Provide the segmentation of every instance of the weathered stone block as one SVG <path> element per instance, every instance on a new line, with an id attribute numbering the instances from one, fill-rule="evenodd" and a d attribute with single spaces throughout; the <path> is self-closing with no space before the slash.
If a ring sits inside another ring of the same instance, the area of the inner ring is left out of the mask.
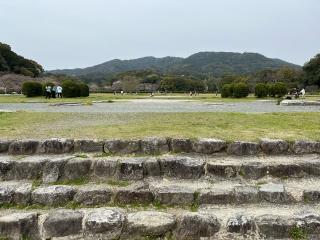
<path id="1" fill-rule="evenodd" d="M 82 152 L 86 153 L 95 152 L 103 152 L 104 144 L 104 142 L 103 141 L 95 140 L 75 140 L 74 145 L 74 151 L 77 152 Z"/>
<path id="2" fill-rule="evenodd" d="M 153 155 L 162 154 L 169 152 L 169 147 L 168 140 L 165 138 L 146 138 L 141 141 L 141 149 L 142 153 L 147 154 Z"/>
<path id="3" fill-rule="evenodd" d="M 216 188 L 214 189 L 208 189 L 202 190 L 200 191 L 199 202 L 201 204 L 228 204 L 233 203 L 235 202 L 235 198 L 234 193 L 231 189 L 224 189 Z"/>
<path id="4" fill-rule="evenodd" d="M 263 152 L 267 154 L 282 154 L 287 153 L 289 148 L 289 145 L 286 141 L 277 139 L 262 139 L 260 143 L 260 146 Z"/>
<path id="5" fill-rule="evenodd" d="M 25 205 L 27 205 L 31 203 L 31 199 L 32 185 L 31 183 L 24 183 L 20 185 L 15 189 L 15 190 L 13 198 L 13 202 L 16 204 Z"/>
<path id="6" fill-rule="evenodd" d="M 194 152 L 206 154 L 210 154 L 223 151 L 227 146 L 226 142 L 222 140 L 214 139 L 204 138 L 194 141 L 192 144 L 192 148 Z"/>
<path id="7" fill-rule="evenodd" d="M 299 164 L 275 164 L 268 167 L 269 173 L 271 176 L 276 177 L 280 177 L 278 178 L 285 177 L 302 177 L 306 174 L 305 173 L 302 166 Z"/>
<path id="8" fill-rule="evenodd" d="M 236 177 L 241 165 L 237 165 L 233 164 L 234 165 L 229 164 L 225 164 L 217 163 L 213 161 L 214 162 L 208 162 L 207 165 L 207 173 L 212 176 L 226 178 L 232 178 Z"/>
<path id="9" fill-rule="evenodd" d="M 0 180 L 2 180 L 2 181 L 7 179 L 7 173 L 12 169 L 14 165 L 14 161 L 10 161 L 5 159 L 0 159 Z"/>
<path id="10" fill-rule="evenodd" d="M 82 230 L 82 225 L 83 213 L 79 211 L 76 211 L 64 209 L 56 209 L 52 211 L 45 217 L 43 224 L 43 230 L 42 234 L 44 238 L 45 239 L 49 239 L 53 237 L 62 237 L 76 235 L 80 234 Z"/>
<path id="11" fill-rule="evenodd" d="M 0 153 L 7 153 L 9 149 L 9 145 L 10 145 L 12 141 L 0 140 Z"/>
<path id="12" fill-rule="evenodd" d="M 318 190 L 304 190 L 303 193 L 303 198 L 304 202 L 320 202 L 320 191 Z"/>
<path id="13" fill-rule="evenodd" d="M 192 189 L 188 187 L 184 186 L 162 186 L 154 188 L 154 192 L 155 196 L 155 200 L 161 203 L 162 204 L 171 205 L 188 204 L 192 204 L 194 201 L 195 191 Z"/>
<path id="14" fill-rule="evenodd" d="M 63 170 L 64 165 L 67 163 L 68 159 L 66 158 L 61 158 L 57 159 L 53 159 L 45 163 L 43 170 L 42 179 L 43 183 L 54 183 L 58 181 L 61 177 Z"/>
<path id="15" fill-rule="evenodd" d="M 241 166 L 238 174 L 242 177 L 246 179 L 259 179 L 264 177 L 268 175 L 268 166 L 265 165 L 258 162 L 250 162 L 252 163 L 248 163 L 244 164 Z"/>
<path id="16" fill-rule="evenodd" d="M 44 166 L 47 160 L 46 159 L 42 159 L 36 158 L 35 159 L 31 158 L 26 158 L 28 159 L 19 160 L 15 161 L 12 168 L 7 173 L 7 180 L 15 180 L 36 179 L 41 179 L 43 171 Z"/>
<path id="17" fill-rule="evenodd" d="M 133 239 L 136 236 L 154 236 L 152 237 L 162 236 L 172 230 L 175 225 L 176 221 L 173 215 L 167 213 L 151 211 L 144 211 L 128 214 L 126 231 L 126 235 Z"/>
<path id="18" fill-rule="evenodd" d="M 234 194 L 236 203 L 255 203 L 259 201 L 259 195 L 258 188 L 250 186 L 238 186 L 234 188 Z"/>
<path id="19" fill-rule="evenodd" d="M 108 179 L 113 178 L 116 176 L 117 172 L 117 167 L 118 161 L 113 159 L 98 159 L 94 161 L 93 162 L 93 173 L 94 177 L 101 179 Z"/>
<path id="20" fill-rule="evenodd" d="M 119 171 L 119 178 L 123 180 L 139 180 L 143 179 L 143 165 L 144 159 L 140 158 L 131 158 L 127 159 L 124 159 L 120 161 L 118 165 Z"/>
<path id="21" fill-rule="evenodd" d="M 254 221 L 255 221 L 257 226 L 260 233 L 265 235 L 266 236 L 270 239 L 276 239 L 289 238 L 290 236 L 290 230 L 295 226 L 295 222 L 291 219 L 283 218 L 278 216 L 270 215 L 265 215 L 255 218 Z"/>
<path id="22" fill-rule="evenodd" d="M 145 204 L 153 202 L 154 198 L 154 196 L 152 192 L 148 189 L 137 189 L 125 188 L 121 188 L 116 191 L 114 199 L 114 202 L 122 204 L 134 204 L 138 203 L 141 204 Z"/>
<path id="23" fill-rule="evenodd" d="M 102 186 L 98 186 L 92 185 L 93 186 L 88 186 L 77 188 L 77 192 L 74 196 L 74 200 L 75 202 L 80 204 L 89 206 L 100 205 L 105 204 L 111 201 L 112 193 L 111 189 Z"/>
<path id="24" fill-rule="evenodd" d="M 84 221 L 84 231 L 86 238 L 91 239 L 99 239 L 103 240 L 114 239 L 118 239 L 121 234 L 125 219 L 125 213 L 121 209 L 113 208 L 104 208 L 102 209 L 95 209 L 91 211 L 85 216 Z"/>
<path id="25" fill-rule="evenodd" d="M 8 153 L 11 154 L 20 155 L 24 155 L 33 154 L 37 152 L 40 144 L 39 141 L 33 140 L 21 140 L 17 141 L 13 141 L 9 146 Z"/>
<path id="26" fill-rule="evenodd" d="M 164 176 L 168 177 L 186 179 L 197 179 L 204 175 L 205 169 L 204 170 L 205 162 L 205 161 L 201 159 L 192 158 L 186 157 L 168 157 L 160 159 L 160 161 L 161 169 L 164 175 Z"/>
<path id="27" fill-rule="evenodd" d="M 227 223 L 227 228 L 228 232 L 245 234 L 249 232 L 250 231 L 254 231 L 255 229 L 255 225 L 253 220 L 251 217 L 247 217 L 243 215 L 239 215 L 239 216 L 230 217 Z"/>
<path id="28" fill-rule="evenodd" d="M 171 143 L 172 152 L 176 153 L 180 153 L 182 152 L 187 153 L 192 152 L 192 143 L 190 139 L 173 139 L 172 138 Z"/>
<path id="29" fill-rule="evenodd" d="M 158 160 L 159 159 L 153 158 L 148 158 L 144 161 L 143 165 L 144 171 L 144 176 L 147 177 L 156 177 L 161 176 L 161 171 L 160 164 Z"/>
<path id="30" fill-rule="evenodd" d="M 320 142 L 308 141 L 295 141 L 291 148 L 294 153 L 299 154 L 305 154 L 316 153 L 320 153 Z"/>
<path id="31" fill-rule="evenodd" d="M 74 159 L 72 159 L 68 160 L 66 164 L 64 165 L 61 176 L 61 180 L 72 180 L 77 179 L 86 178 L 90 175 L 90 171 L 92 162 L 90 159 L 86 159 L 76 158 Z"/>
<path id="32" fill-rule="evenodd" d="M 111 140 L 105 141 L 104 146 L 104 151 L 105 153 L 116 154 L 128 154 L 139 153 L 141 149 L 140 144 L 140 140 L 133 140 L 135 139 L 129 140 L 125 140 L 113 139 L 115 140 Z"/>
<path id="33" fill-rule="evenodd" d="M 51 206 L 62 206 L 72 200 L 76 192 L 75 188 L 74 188 L 70 186 L 54 185 L 55 186 L 42 187 L 38 188 L 32 192 L 32 202 L 38 204 L 46 205 Z"/>
<path id="34" fill-rule="evenodd" d="M 246 142 L 238 141 L 229 144 L 227 149 L 227 153 L 233 155 L 254 155 L 259 153 L 260 149 L 260 147 L 258 143 L 250 142 Z"/>
<path id="35" fill-rule="evenodd" d="M 213 237 L 220 229 L 220 224 L 216 216 L 212 214 L 208 213 L 186 213 L 179 217 L 177 221 L 177 225 L 174 231 L 174 235 L 175 239 L 180 240 L 187 240 Z"/>
<path id="36" fill-rule="evenodd" d="M 39 234 L 37 224 L 37 214 L 35 213 L 12 213 L 12 214 L 0 217 L 0 236 L 6 239 L 14 240 L 29 239 L 39 239 Z"/>
<path id="37" fill-rule="evenodd" d="M 68 139 L 62 139 L 52 138 L 54 139 L 49 139 L 42 142 L 39 148 L 38 152 L 40 153 L 57 154 L 70 153 L 74 152 L 74 140 Z"/>
<path id="38" fill-rule="evenodd" d="M 285 190 L 284 186 L 281 184 L 267 183 L 269 184 L 264 184 L 260 186 L 259 193 L 260 198 L 268 202 L 277 203 L 284 203 L 289 202 L 292 200 L 288 193 Z"/>
<path id="39" fill-rule="evenodd" d="M 15 187 L 12 186 L 0 185 L 0 204 L 12 203 L 11 202 L 13 201 L 14 190 L 15 192 Z"/>

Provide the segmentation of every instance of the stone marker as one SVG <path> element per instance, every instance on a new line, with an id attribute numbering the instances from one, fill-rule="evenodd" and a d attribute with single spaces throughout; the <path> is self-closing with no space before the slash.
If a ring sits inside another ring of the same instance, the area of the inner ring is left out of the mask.
<path id="1" fill-rule="evenodd" d="M 104 151 L 105 153 L 114 154 L 120 154 L 118 155 L 124 154 L 124 155 L 128 154 L 139 153 L 141 149 L 140 148 L 141 143 L 140 140 L 135 140 L 133 139 L 129 140 L 125 140 L 115 139 L 113 140 L 109 140 L 105 141 L 104 146 Z"/>
<path id="2" fill-rule="evenodd" d="M 247 142 L 237 141 L 229 144 L 227 149 L 227 153 L 233 155 L 254 155 L 259 153 L 260 149 L 260 148 L 259 144 L 251 142 Z"/>
<path id="3" fill-rule="evenodd" d="M 74 140 L 68 139 L 62 139 L 52 138 L 54 139 L 49 139 L 42 142 L 40 146 L 38 151 L 39 153 L 56 154 L 70 153 L 74 152 Z"/>
<path id="4" fill-rule="evenodd" d="M 147 154 L 154 155 L 163 154 L 169 152 L 169 147 L 168 140 L 165 138 L 159 138 L 155 137 L 153 138 L 146 138 L 141 141 L 141 149 L 142 153 Z"/>
<path id="5" fill-rule="evenodd" d="M 172 152 L 176 153 L 180 153 L 182 152 L 187 153 L 192 152 L 192 143 L 190 139 L 171 139 L 171 144 Z"/>
<path id="6" fill-rule="evenodd" d="M 192 146 L 193 151 L 197 153 L 210 154 L 223 151 L 227 146 L 226 142 L 222 140 L 207 138 L 203 138 L 195 141 L 193 141 Z"/>
<path id="7" fill-rule="evenodd" d="M 262 139 L 260 143 L 260 146 L 262 150 L 265 154 L 282 154 L 287 153 L 289 148 L 289 145 L 286 141 L 277 139 Z"/>
<path id="8" fill-rule="evenodd" d="M 121 160 L 118 164 L 119 170 L 119 178 L 122 180 L 138 180 L 143 179 L 143 165 L 144 159 L 140 158 L 127 158 L 129 159 L 125 159 Z"/>

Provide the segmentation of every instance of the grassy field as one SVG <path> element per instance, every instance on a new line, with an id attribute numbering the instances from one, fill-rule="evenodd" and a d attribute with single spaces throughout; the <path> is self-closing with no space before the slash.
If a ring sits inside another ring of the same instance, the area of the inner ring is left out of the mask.
<path id="1" fill-rule="evenodd" d="M 140 138 L 150 136 L 187 137 L 191 138 L 202 137 L 214 137 L 229 140 L 257 140 L 262 137 L 279 138 L 288 140 L 303 139 L 320 140 L 320 113 L 281 113 L 259 114 L 227 113 L 120 113 L 100 114 L 78 113 L 39 113 L 18 112 L 14 113 L 0 113 L 0 139 L 23 139 L 30 138 L 43 139 L 51 137 L 84 138 L 96 138 L 100 139 L 121 138 Z"/>
<path id="2" fill-rule="evenodd" d="M 149 94 L 131 94 L 123 95 L 119 94 L 115 95 L 106 93 L 98 93 L 92 94 L 86 98 L 73 98 L 53 99 L 47 100 L 43 97 L 26 98 L 25 96 L 21 95 L 0 95 L 0 103 L 25 103 L 32 102 L 47 103 L 70 102 L 90 103 L 94 101 L 117 101 L 135 99 L 150 99 Z M 188 94 L 177 94 L 157 95 L 157 94 L 152 98 L 159 99 L 176 99 L 189 100 L 209 102 L 243 102 L 254 101 L 259 100 L 252 95 L 248 96 L 250 97 L 238 99 L 234 98 L 221 98 L 220 95 L 210 94 L 202 94 L 195 96 L 190 97 Z M 320 99 L 320 95 L 316 95 L 312 96 L 307 96 L 306 99 L 313 100 Z M 276 100 L 273 98 L 264 98 L 267 99 Z"/>

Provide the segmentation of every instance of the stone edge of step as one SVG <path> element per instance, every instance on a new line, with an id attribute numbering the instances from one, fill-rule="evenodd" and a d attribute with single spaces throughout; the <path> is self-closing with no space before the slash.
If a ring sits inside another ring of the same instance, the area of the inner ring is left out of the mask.
<path id="1" fill-rule="evenodd" d="M 138 154 L 155 155 L 163 154 L 171 152 L 176 153 L 188 153 L 211 154 L 224 152 L 230 155 L 255 155 L 260 153 L 269 155 L 290 154 L 303 154 L 320 153 L 320 142 L 305 140 L 299 140 L 292 142 L 279 139 L 262 139 L 258 142 L 235 141 L 229 142 L 223 140 L 211 138 L 201 138 L 197 139 L 179 138 L 150 137 L 142 139 L 129 139 L 93 140 L 76 140 L 72 139 L 56 138 L 44 140 L 0 140 L 0 153 L 5 153 L 15 155 L 48 154 L 58 154 L 82 152 L 84 153 L 97 152 L 106 153 L 112 155 Z"/>

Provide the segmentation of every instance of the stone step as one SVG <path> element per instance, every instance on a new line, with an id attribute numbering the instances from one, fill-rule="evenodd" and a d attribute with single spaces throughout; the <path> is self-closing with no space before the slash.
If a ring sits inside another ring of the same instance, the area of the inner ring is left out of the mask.
<path id="1" fill-rule="evenodd" d="M 45 155 L 23 156 L 14 156 L 0 155 L 0 181 L 17 180 L 33 180 L 37 179 L 41 180 L 45 183 L 53 183 L 59 181 L 74 180 L 84 178 L 92 181 L 113 179 L 118 180 L 140 180 L 152 177 L 158 177 L 180 179 L 198 179 L 202 178 L 221 179 L 261 179 L 266 177 L 283 178 L 294 178 L 320 176 L 320 157 L 316 154 L 301 155 L 267 156 L 243 156 L 233 157 L 224 155 L 210 156 L 189 154 L 185 155 L 169 155 L 142 157 L 104 157 L 100 155 Z"/>
<path id="2" fill-rule="evenodd" d="M 172 152 L 178 153 L 183 152 L 191 152 L 205 154 L 211 154 L 219 152 L 225 152 L 231 155 L 255 155 L 259 153 L 270 154 L 282 154 L 293 153 L 297 154 L 304 153 L 320 153 L 320 142 L 310 141 L 304 141 L 304 140 L 292 142 L 276 139 L 262 139 L 258 142 L 246 142 L 242 141 L 228 142 L 222 140 L 210 138 L 192 139 L 154 138 L 122 140 L 121 139 L 109 140 L 84 140 L 62 139 L 32 140 L 0 140 L 0 153 L 17 154 L 42 154 L 46 153 L 53 154 L 59 154 L 77 152 L 103 152 L 116 155 L 137 153 L 151 155 Z"/>
<path id="3" fill-rule="evenodd" d="M 9 181 L 0 183 L 0 206 L 6 206 L 19 208 L 22 207 L 45 206 L 49 207 L 64 206 L 74 206 L 79 207 L 83 206 L 138 205 L 166 207 L 174 207 L 178 206 L 192 209 L 197 208 L 202 205 L 232 205 L 256 203 L 289 204 L 299 203 L 304 204 L 309 204 L 320 203 L 320 179 L 310 179 L 288 180 L 276 181 L 272 179 L 261 181 L 253 181 L 249 182 L 235 181 L 187 180 L 149 179 L 147 181 L 119 182 L 82 183 L 70 184 L 40 185 L 31 182 Z"/>
<path id="4" fill-rule="evenodd" d="M 199 211 L 193 212 L 181 209 L 169 209 L 160 211 L 152 209 L 126 209 L 115 207 L 77 209 L 29 210 L 10 210 L 0 211 L 0 236 L 4 239 L 16 240 L 21 239 L 77 239 L 81 240 L 94 239 L 190 239 L 287 239 L 320 239 L 320 213 L 318 205 L 307 207 L 298 205 L 293 207 L 283 206 L 253 205 L 226 207 L 215 207 L 199 209 Z"/>

